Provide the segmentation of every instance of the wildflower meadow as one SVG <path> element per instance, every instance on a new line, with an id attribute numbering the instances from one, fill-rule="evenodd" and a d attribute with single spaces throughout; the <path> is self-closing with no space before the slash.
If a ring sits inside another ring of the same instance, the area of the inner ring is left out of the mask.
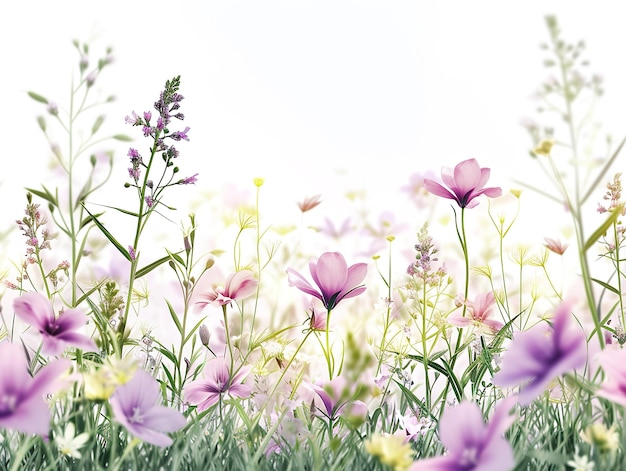
<path id="1" fill-rule="evenodd" d="M 0 468 L 10 470 L 392 470 L 396 471 L 625 470 L 626 342 L 625 276 L 621 269 L 626 251 L 625 202 L 622 196 L 623 139 L 594 147 L 598 130 L 590 118 L 603 94 L 603 80 L 592 72 L 583 41 L 571 41 L 554 16 L 547 16 L 544 43 L 536 53 L 549 78 L 534 87 L 540 110 L 523 124 L 528 136 L 527 163 L 536 179 L 497 181 L 503 171 L 483 165 L 480 154 L 452 162 L 443 154 L 396 181 L 380 184 L 402 186 L 404 204 L 373 214 L 367 197 L 346 187 L 340 202 L 320 181 L 317 193 L 281 195 L 294 209 L 292 222 L 276 224 L 264 196 L 270 182 L 262 175 L 241 184 L 248 192 L 209 192 L 211 180 L 228 171 L 223 163 L 210 166 L 213 176 L 197 169 L 189 151 L 212 137 L 196 128 L 186 113 L 185 75 L 172 70 L 145 106 L 115 117 L 106 112 L 114 93 L 104 93 L 107 72 L 115 66 L 114 51 L 77 40 L 67 45 L 77 53 L 68 102 L 60 103 L 51 91 L 29 90 L 23 97 L 40 107 L 30 124 L 32 137 L 47 144 L 52 161 L 45 182 L 21 177 L 22 194 L 4 195 L 20 206 L 2 237 L 20 241 L 2 263 L 0 347 Z M 550 217 L 532 232 L 520 216 L 537 201 Z M 180 199 L 195 201 L 197 211 L 182 215 L 175 207 Z M 349 209 L 346 218 L 337 217 L 339 205 Z M 105 119 L 116 130 L 104 133 Z M 410 206 L 419 217 L 405 217 Z M 112 194 L 108 183 L 119 182 Z"/>

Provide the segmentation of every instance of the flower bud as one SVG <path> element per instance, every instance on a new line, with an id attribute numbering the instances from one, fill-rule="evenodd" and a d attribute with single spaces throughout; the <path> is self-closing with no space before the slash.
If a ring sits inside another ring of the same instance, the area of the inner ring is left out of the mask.
<path id="1" fill-rule="evenodd" d="M 199 328 L 199 336 L 201 341 L 203 345 L 207 347 L 209 346 L 210 336 L 210 332 L 208 328 L 205 324 L 201 324 Z"/>

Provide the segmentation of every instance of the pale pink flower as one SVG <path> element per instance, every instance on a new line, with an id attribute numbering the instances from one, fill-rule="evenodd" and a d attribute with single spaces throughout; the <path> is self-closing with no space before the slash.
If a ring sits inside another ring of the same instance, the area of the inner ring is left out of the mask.
<path id="1" fill-rule="evenodd" d="M 626 350 L 621 349 L 611 349 L 603 350 L 599 356 L 599 363 L 602 367 L 605 373 L 606 377 L 600 387 L 595 393 L 599 396 L 626 407 Z"/>
<path id="2" fill-rule="evenodd" d="M 559 255 L 563 255 L 563 254 L 568 247 L 568 244 L 551 238 L 545 237 L 544 239 L 545 243 L 545 247 L 551 251 Z"/>
<path id="3" fill-rule="evenodd" d="M 448 316 L 447 319 L 450 324 L 460 327 L 468 327 L 472 326 L 477 328 L 480 332 L 484 333 L 495 334 L 503 327 L 503 323 L 491 318 L 494 313 L 495 299 L 493 292 L 490 291 L 476 297 L 474 303 L 468 300 L 464 303 L 467 307 L 467 311 L 465 317 L 460 313 Z"/>
<path id="4" fill-rule="evenodd" d="M 461 208 L 474 208 L 479 202 L 474 199 L 483 194 L 489 197 L 500 197 L 503 191 L 498 187 L 493 187 L 485 188 L 490 175 L 490 169 L 480 167 L 476 159 L 468 159 L 456 165 L 454 169 L 444 167 L 441 172 L 442 179 L 447 188 L 429 178 L 424 178 L 424 187 L 430 192 L 441 197 L 455 200 Z"/>
<path id="5" fill-rule="evenodd" d="M 297 203 L 298 206 L 302 213 L 309 211 L 317 206 L 322 202 L 320 198 L 322 196 L 318 194 L 313 196 L 307 197 L 302 201 Z"/>
<path id="6" fill-rule="evenodd" d="M 218 306 L 229 305 L 234 301 L 240 299 L 244 299 L 254 294 L 257 288 L 258 282 L 254 276 L 253 272 L 249 270 L 241 270 L 228 276 L 224 286 L 217 287 L 207 294 L 201 295 L 207 301 L 198 301 L 196 304 L 197 308 L 202 309 L 209 304 Z"/>

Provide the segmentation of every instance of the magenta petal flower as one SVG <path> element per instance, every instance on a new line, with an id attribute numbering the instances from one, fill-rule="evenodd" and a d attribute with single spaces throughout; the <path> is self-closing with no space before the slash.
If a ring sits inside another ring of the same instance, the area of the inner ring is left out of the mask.
<path id="1" fill-rule="evenodd" d="M 250 396 L 251 392 L 251 386 L 241 383 L 251 370 L 251 366 L 245 366 L 240 368 L 235 375 L 231 377 L 230 366 L 224 357 L 217 357 L 207 362 L 204 368 L 204 378 L 190 382 L 184 389 L 185 396 L 186 400 L 189 404 L 196 405 L 199 413 L 209 408 L 218 402 L 222 394 L 242 398 L 246 398 Z"/>
<path id="2" fill-rule="evenodd" d="M 513 396 L 505 399 L 497 405 L 489 423 L 485 425 L 481 410 L 476 404 L 470 401 L 465 401 L 453 408 L 446 409 L 439 423 L 439 434 L 442 442 L 448 450 L 445 456 L 416 461 L 408 471 L 504 471 L 512 469 L 515 464 L 512 447 L 502 435 L 514 421 L 514 415 L 509 415 L 509 411 L 514 407 L 517 398 Z"/>
<path id="3" fill-rule="evenodd" d="M 429 192 L 441 197 L 455 200 L 461 208 L 474 208 L 479 202 L 474 199 L 483 194 L 489 197 L 497 197 L 501 196 L 502 192 L 501 188 L 497 187 L 484 188 L 490 176 L 490 168 L 481 168 L 475 159 L 468 159 L 456 165 L 454 170 L 446 167 L 442 169 L 441 175 L 443 182 L 448 188 L 440 184 L 429 178 L 424 178 L 423 185 Z"/>
<path id="4" fill-rule="evenodd" d="M 96 344 L 88 336 L 75 332 L 86 324 L 87 318 L 83 312 L 77 309 L 64 310 L 57 318 L 55 315 L 51 301 L 39 293 L 24 293 L 21 297 L 15 299 L 13 305 L 15 313 L 19 318 L 38 329 L 42 336 L 42 351 L 47 354 L 56 355 L 63 353 L 65 347 L 70 346 L 82 349 L 86 351 L 98 351 Z"/>
<path id="5" fill-rule="evenodd" d="M 218 287 L 209 293 L 201 296 L 208 301 L 198 301 L 196 304 L 200 310 L 209 304 L 213 304 L 219 306 L 230 305 L 232 301 L 239 299 L 244 299 L 254 294 L 257 288 L 258 282 L 254 276 L 253 272 L 249 270 L 241 270 L 230 275 L 226 281 L 224 287 Z"/>
<path id="6" fill-rule="evenodd" d="M 537 325 L 529 330 L 516 334 L 509 349 L 504 355 L 501 370 L 493 376 L 493 383 L 498 386 L 503 387 L 521 386 L 519 396 L 520 404 L 527 405 L 544 392 L 552 380 L 562 375 L 585 365 L 587 358 L 587 345 L 584 331 L 572 322 L 568 303 L 562 303 L 557 309 L 552 322 L 552 326 L 545 324 Z"/>
<path id="7" fill-rule="evenodd" d="M 142 370 L 137 370 L 131 380 L 117 388 L 110 400 L 115 420 L 124 426 L 131 434 L 148 443 L 161 447 L 166 447 L 172 444 L 173 440 L 163 432 L 175 432 L 186 425 L 186 419 L 181 413 L 173 409 L 161 405 L 161 394 L 158 382 L 148 373 Z"/>
<path id="8" fill-rule="evenodd" d="M 321 300 L 327 310 L 331 311 L 341 300 L 362 294 L 366 289 L 361 283 L 365 278 L 367 271 L 367 263 L 358 263 L 348 267 L 343 255 L 337 252 L 326 252 L 320 256 L 317 262 L 310 262 L 309 269 L 312 277 L 318 289 L 314 288 L 303 276 L 291 268 L 287 269 L 289 285 L 296 287 L 306 293 L 316 297 Z"/>
<path id="9" fill-rule="evenodd" d="M 1 342 L 0 347 L 0 398 L 0 427 L 14 429 L 29 434 L 33 433 L 44 436 L 48 434 L 51 415 L 43 396 L 58 391 L 60 384 L 58 377 L 71 367 L 71 362 L 65 358 L 51 362 L 37 372 L 34 377 L 29 374 L 28 362 L 22 347 L 8 342 Z"/>

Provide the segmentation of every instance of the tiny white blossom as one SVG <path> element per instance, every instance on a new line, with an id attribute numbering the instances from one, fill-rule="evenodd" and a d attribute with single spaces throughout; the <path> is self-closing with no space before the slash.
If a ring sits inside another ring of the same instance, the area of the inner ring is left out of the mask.
<path id="1" fill-rule="evenodd" d="M 89 433 L 82 433 L 76 436 L 75 435 L 75 428 L 74 424 L 70 422 L 67 425 L 62 436 L 54 433 L 54 439 L 60 452 L 65 455 L 78 459 L 81 458 L 81 454 L 78 450 L 84 446 L 89 439 Z"/>

